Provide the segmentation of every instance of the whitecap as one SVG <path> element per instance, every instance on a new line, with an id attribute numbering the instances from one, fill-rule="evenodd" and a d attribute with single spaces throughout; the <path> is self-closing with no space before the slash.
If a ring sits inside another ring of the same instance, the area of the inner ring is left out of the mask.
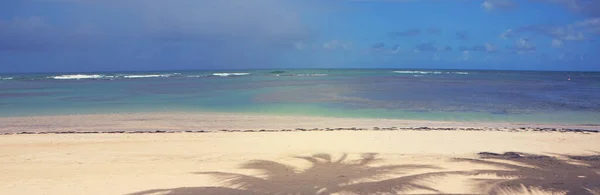
<path id="1" fill-rule="evenodd" d="M 394 73 L 405 74 L 432 74 L 435 72 L 427 71 L 393 71 Z M 441 74 L 441 72 L 437 72 L 435 73 Z"/>
<path id="2" fill-rule="evenodd" d="M 0 80 L 11 80 L 14 78 L 12 77 L 0 77 Z"/>
<path id="3" fill-rule="evenodd" d="M 457 74 L 466 75 L 469 73 L 467 72 L 450 72 L 432 71 L 393 71 L 394 73 L 403 74 L 424 74 L 422 75 L 429 74 Z"/>
<path id="4" fill-rule="evenodd" d="M 208 75 L 189 75 L 185 77 L 192 78 L 198 78 L 205 77 Z"/>
<path id="5" fill-rule="evenodd" d="M 170 74 L 154 74 L 138 75 L 125 75 L 122 77 L 127 78 L 149 78 L 166 77 L 170 77 L 182 74 L 180 73 L 174 73 Z"/>
<path id="6" fill-rule="evenodd" d="M 223 77 L 232 76 L 244 76 L 252 74 L 250 73 L 213 73 L 214 76 L 219 76 Z"/>
<path id="7" fill-rule="evenodd" d="M 76 74 L 72 75 L 64 75 L 48 77 L 49 78 L 61 80 L 69 80 L 76 79 L 74 80 L 85 79 L 99 79 L 105 77 L 102 75 L 94 74 L 94 75 Z"/>
<path id="8" fill-rule="evenodd" d="M 151 78 L 160 77 L 164 77 L 164 75 L 126 75 L 122 77 L 127 78 Z"/>
<path id="9" fill-rule="evenodd" d="M 328 76 L 328 74 L 324 74 L 316 73 L 314 74 L 296 74 L 292 76 Z"/>

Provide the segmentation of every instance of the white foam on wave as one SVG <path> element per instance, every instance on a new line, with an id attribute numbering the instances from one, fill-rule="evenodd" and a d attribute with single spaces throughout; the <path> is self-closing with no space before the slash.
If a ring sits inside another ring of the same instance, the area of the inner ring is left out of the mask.
<path id="1" fill-rule="evenodd" d="M 127 78 L 150 78 L 159 77 L 163 77 L 163 75 L 126 75 L 122 77 Z"/>
<path id="2" fill-rule="evenodd" d="M 125 78 L 125 79 L 146 78 L 165 77 L 169 77 L 173 76 L 180 75 L 180 73 L 173 73 L 169 74 L 148 74 L 130 75 L 122 74 L 112 75 L 90 74 L 81 74 L 63 75 L 46 77 L 48 78 L 60 80 L 71 80 L 90 79 L 108 79 L 112 80 L 121 78 L 121 79 Z"/>
<path id="3" fill-rule="evenodd" d="M 327 74 L 320 74 L 316 73 L 318 74 L 297 74 L 294 76 L 327 76 Z"/>
<path id="4" fill-rule="evenodd" d="M 444 72 L 434 71 L 394 71 L 394 73 L 405 74 L 441 74 Z"/>
<path id="5" fill-rule="evenodd" d="M 48 77 L 49 78 L 61 80 L 71 80 L 88 79 L 99 79 L 104 77 L 104 75 L 100 75 L 96 74 L 92 75 L 78 74 L 75 74 L 71 75 L 64 75 Z"/>
<path id="6" fill-rule="evenodd" d="M 223 77 L 232 76 L 244 76 L 252 74 L 250 73 L 213 73 L 214 76 L 219 76 Z"/>
<path id="7" fill-rule="evenodd" d="M 0 80 L 11 80 L 14 78 L 12 77 L 0 77 Z"/>
<path id="8" fill-rule="evenodd" d="M 457 74 L 466 75 L 470 73 L 466 72 L 450 72 L 432 71 L 393 71 L 394 73 L 403 74 L 423 74 L 421 75 L 430 74 Z"/>
<path id="9" fill-rule="evenodd" d="M 206 77 L 209 75 L 189 75 L 185 77 L 189 78 L 197 78 Z"/>
<path id="10" fill-rule="evenodd" d="M 166 77 L 170 77 L 182 74 L 180 73 L 174 73 L 170 74 L 155 74 L 137 75 L 127 75 L 121 76 L 124 78 L 151 78 Z"/>

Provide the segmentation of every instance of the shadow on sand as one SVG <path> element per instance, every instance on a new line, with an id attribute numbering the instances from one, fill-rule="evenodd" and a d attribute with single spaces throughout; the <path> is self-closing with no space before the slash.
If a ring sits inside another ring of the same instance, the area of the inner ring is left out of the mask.
<path id="1" fill-rule="evenodd" d="M 128 195 L 190 195 L 221 194 L 238 195 L 245 194 L 304 195 L 339 194 L 400 194 L 417 191 L 429 194 L 444 194 L 434 186 L 443 176 L 474 177 L 484 175 L 495 177 L 491 179 L 470 179 L 470 186 L 464 186 L 480 194 L 591 194 L 596 195 L 600 194 L 600 155 L 588 156 L 576 156 L 560 155 L 554 157 L 512 152 L 501 154 L 482 152 L 479 159 L 463 158 L 455 158 L 449 163 L 463 163 L 483 165 L 491 168 L 465 171 L 445 171 L 440 167 L 423 164 L 413 164 L 378 166 L 371 166 L 375 162 L 379 160 L 374 153 L 363 154 L 358 160 L 348 160 L 345 154 L 334 160 L 330 154 L 317 154 L 310 156 L 301 156 L 295 157 L 310 162 L 311 166 L 307 170 L 272 161 L 256 160 L 242 164 L 241 168 L 255 170 L 261 173 L 257 176 L 223 172 L 197 172 L 194 174 L 210 175 L 222 181 L 227 187 L 191 187 L 149 190 L 130 194 Z M 391 179 L 381 179 L 396 175 L 402 175 Z M 414 171 L 425 172 L 420 174 L 409 174 Z"/>
<path id="2" fill-rule="evenodd" d="M 375 153 L 362 154 L 359 160 L 347 160 L 347 155 L 343 154 L 339 159 L 334 159 L 328 154 L 317 154 L 310 156 L 301 156 L 295 157 L 310 162 L 311 166 L 307 169 L 299 170 L 295 167 L 273 161 L 255 160 L 243 164 L 240 168 L 256 170 L 260 172 L 260 176 L 254 176 L 222 172 L 197 172 L 196 174 L 212 175 L 227 184 L 228 188 L 214 187 L 201 187 L 152 190 L 129 194 L 133 195 L 166 194 L 172 195 L 205 194 L 240 194 L 309 195 L 341 193 L 339 194 L 393 194 L 416 190 L 425 191 L 431 194 L 441 194 L 440 191 L 430 186 L 428 180 L 454 173 L 440 171 L 439 166 L 411 164 L 382 166 L 370 166 L 378 160 Z M 392 174 L 405 176 L 389 179 L 377 180 L 381 178 Z M 406 174 L 416 170 L 431 170 L 430 172 L 419 174 Z"/>
<path id="3" fill-rule="evenodd" d="M 454 161 L 488 165 L 494 169 L 468 171 L 469 175 L 493 175 L 499 177 L 495 179 L 473 179 L 473 184 L 478 192 L 486 194 L 556 194 L 579 195 L 600 195 L 600 155 L 584 156 L 580 156 L 558 155 L 554 157 L 522 153 L 514 152 L 508 152 L 501 154 L 482 152 L 479 159 L 469 159 L 459 158 Z"/>

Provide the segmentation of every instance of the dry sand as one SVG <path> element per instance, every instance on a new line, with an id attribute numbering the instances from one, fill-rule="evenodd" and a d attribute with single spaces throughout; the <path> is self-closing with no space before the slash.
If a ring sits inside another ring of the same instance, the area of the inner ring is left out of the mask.
<path id="1" fill-rule="evenodd" d="M 568 157 L 559 154 L 582 155 L 597 155 L 600 148 L 600 134 L 541 132 L 440 131 L 318 131 L 312 132 L 185 133 L 153 134 L 64 134 L 6 135 L 0 136 L 0 194 L 153 194 L 324 194 L 335 193 L 342 194 L 403 193 L 440 194 L 444 193 L 463 194 L 484 194 L 497 187 L 495 193 L 514 194 L 530 191 L 522 194 L 548 194 L 548 188 L 521 188 L 519 183 L 557 186 L 557 190 L 585 190 L 579 193 L 600 190 L 599 164 L 592 158 L 562 161 Z M 499 153 L 510 151 L 556 156 L 560 158 L 523 157 L 494 160 L 505 156 L 491 156 L 492 159 L 475 160 L 455 159 L 460 158 L 479 159 L 476 153 L 485 151 Z M 495 172 L 510 176 L 523 176 L 522 180 L 496 180 Z M 481 182 L 491 184 L 478 189 L 476 184 Z"/>

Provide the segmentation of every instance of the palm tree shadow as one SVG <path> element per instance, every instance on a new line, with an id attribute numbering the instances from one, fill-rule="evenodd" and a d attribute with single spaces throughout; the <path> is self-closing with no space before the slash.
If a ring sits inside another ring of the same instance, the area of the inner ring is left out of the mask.
<path id="1" fill-rule="evenodd" d="M 177 195 L 194 194 L 271 194 L 280 195 L 287 194 L 302 195 L 331 194 L 335 193 L 350 194 L 386 194 L 406 192 L 414 190 L 425 191 L 439 195 L 440 191 L 430 186 L 427 182 L 435 178 L 457 173 L 458 172 L 443 171 L 438 167 L 430 165 L 407 164 L 401 165 L 373 166 L 371 165 L 378 160 L 375 153 L 365 153 L 357 160 L 348 160 L 346 154 L 335 160 L 328 154 L 317 154 L 309 156 L 300 156 L 294 157 L 310 162 L 310 168 L 302 169 L 273 161 L 261 160 L 255 160 L 242 164 L 241 168 L 258 171 L 260 174 L 256 176 L 222 172 L 198 172 L 194 174 L 210 175 L 222 181 L 227 187 L 223 188 L 207 188 L 203 187 L 193 188 L 181 188 L 158 190 L 153 190 L 135 193 L 130 195 L 142 195 L 162 192 L 161 194 Z M 433 172 L 417 174 L 408 174 L 416 170 L 432 170 Z M 392 175 L 403 175 L 405 176 L 387 179 Z"/>
<path id="2" fill-rule="evenodd" d="M 586 156 L 568 155 L 563 155 L 563 156 L 573 160 L 582 161 L 593 169 L 597 170 L 595 171 L 600 171 L 600 152 L 593 152 L 597 154 L 593 155 Z"/>
<path id="3" fill-rule="evenodd" d="M 145 191 L 128 194 L 129 195 L 253 195 L 254 193 L 250 191 L 241 190 L 229 188 L 221 187 L 181 187 L 183 188 L 161 189 L 149 190 Z"/>
<path id="4" fill-rule="evenodd" d="M 542 189 L 548 191 L 557 193 L 582 195 L 589 194 L 596 194 L 600 193 L 600 156 L 571 156 L 563 155 L 567 159 L 554 157 L 513 152 L 507 152 L 503 154 L 498 154 L 486 152 L 482 152 L 479 159 L 472 159 L 458 158 L 457 161 L 468 162 L 476 164 L 489 165 L 500 169 L 476 170 L 469 173 L 472 175 L 494 175 L 500 177 L 497 179 L 485 179 L 475 180 L 475 184 L 476 190 L 486 194 L 502 194 L 508 192 L 514 192 L 523 189 Z"/>

